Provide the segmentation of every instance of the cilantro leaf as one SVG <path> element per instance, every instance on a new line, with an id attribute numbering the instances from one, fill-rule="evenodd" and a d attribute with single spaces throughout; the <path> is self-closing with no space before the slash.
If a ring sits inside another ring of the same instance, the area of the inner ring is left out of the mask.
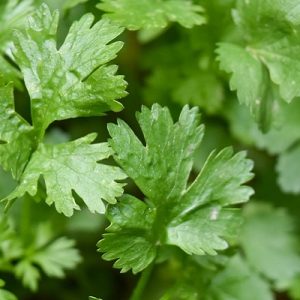
<path id="1" fill-rule="evenodd" d="M 37 193 L 38 181 L 41 175 L 44 177 L 47 193 L 46 203 L 50 205 L 54 203 L 57 211 L 61 212 L 67 216 L 72 216 L 74 209 L 80 209 L 74 198 L 73 191 L 80 197 L 81 197 L 91 212 L 95 212 L 104 213 L 105 207 L 101 199 L 103 199 L 110 203 L 116 203 L 116 198 L 123 193 L 122 184 L 114 181 L 126 178 L 124 174 L 119 168 L 97 163 L 101 160 L 108 158 L 113 152 L 106 143 L 90 144 L 96 137 L 95 133 L 87 136 L 68 143 L 56 144 L 40 144 L 38 148 L 33 154 L 21 178 L 20 185 L 5 199 L 11 202 L 14 198 L 23 196 L 27 192 L 33 196 Z"/>
<path id="2" fill-rule="evenodd" d="M 32 0 L 5 0 L 1 1 L 0 8 L 0 47 L 2 50 L 6 47 L 8 42 L 11 41 L 11 36 L 13 29 L 20 28 L 24 25 L 26 19 L 33 9 Z"/>
<path id="3" fill-rule="evenodd" d="M 0 215 L 1 219 L 0 220 L 0 243 L 2 244 L 6 241 L 10 239 L 13 234 L 13 232 L 9 224 L 8 223 L 7 217 L 1 212 Z"/>
<path id="4" fill-rule="evenodd" d="M 15 267 L 15 272 L 16 276 L 22 280 L 22 284 L 26 287 L 27 287 L 33 291 L 36 291 L 38 287 L 38 280 L 39 282 L 41 276 L 39 271 L 38 268 L 31 263 L 30 260 L 24 259 L 17 263 Z"/>
<path id="5" fill-rule="evenodd" d="M 115 266 L 125 271 L 132 268 L 135 273 L 147 267 L 155 258 L 159 245 L 176 245 L 189 254 L 216 254 L 216 250 L 228 248 L 228 242 L 233 240 L 240 223 L 238 210 L 223 207 L 247 201 L 253 192 L 251 188 L 243 185 L 247 181 L 252 178 L 252 161 L 245 159 L 244 151 L 233 156 L 232 148 L 226 148 L 218 153 L 212 153 L 200 173 L 192 183 L 188 185 L 188 181 L 193 164 L 193 157 L 203 135 L 203 126 L 199 125 L 199 116 L 196 108 L 190 109 L 186 106 L 182 110 L 178 122 L 174 123 L 168 110 L 157 105 L 153 105 L 151 110 L 143 107 L 141 113 L 137 115 L 138 121 L 142 129 L 145 140 L 145 145 L 139 140 L 127 124 L 121 121 L 117 125 L 109 124 L 109 131 L 111 136 L 110 145 L 116 153 L 114 157 L 117 162 L 134 181 L 147 198 L 145 203 L 133 197 L 126 197 L 113 207 L 109 208 L 108 214 L 111 224 L 105 237 L 98 245 L 101 252 L 105 252 L 104 259 L 118 259 Z M 134 251 L 134 243 L 141 251 Z"/>
<path id="6" fill-rule="evenodd" d="M 206 254 L 215 255 L 217 254 L 216 250 L 225 250 L 229 245 L 225 240 L 232 240 L 236 234 L 237 230 L 241 223 L 241 219 L 237 215 L 237 210 L 233 209 L 225 209 L 221 210 L 221 207 L 215 206 L 208 206 L 210 207 L 201 208 L 190 216 L 186 217 L 187 220 L 181 219 L 174 224 L 170 224 L 168 230 L 168 238 L 167 242 L 170 244 L 176 245 L 189 254 L 194 254 L 201 255 Z"/>
<path id="7" fill-rule="evenodd" d="M 57 49 L 56 35 L 59 16 L 58 12 L 51 13 L 48 7 L 44 3 L 30 18 L 25 31 L 17 31 L 15 35 L 15 49 L 14 54 L 17 62 L 24 76 L 25 83 L 31 99 L 32 122 L 41 137 L 49 124 L 56 120 L 60 120 L 82 116 L 90 116 L 101 115 L 108 110 L 119 111 L 123 106 L 115 100 L 127 95 L 125 91 L 126 84 L 122 76 L 115 76 L 117 66 L 107 66 L 108 62 L 116 57 L 116 53 L 123 47 L 121 42 L 109 43 L 121 33 L 122 29 L 106 20 L 101 20 L 92 26 L 94 18 L 91 14 L 84 15 L 80 20 L 73 23 L 65 40 L 59 49 Z"/>
<path id="8" fill-rule="evenodd" d="M 182 258 L 176 261 L 176 269 L 172 268 L 169 272 L 173 271 L 172 275 L 174 282 L 159 300 L 197 300 L 201 299 L 208 300 L 250 300 L 254 299 L 269 300 L 273 299 L 270 283 L 254 270 L 240 254 L 236 254 L 231 257 L 219 255 L 214 257 L 198 256 L 192 256 L 188 258 Z"/>
<path id="9" fill-rule="evenodd" d="M 259 299 L 264 300 L 272 300 L 273 298 L 271 290 L 266 281 L 250 267 L 247 264 L 238 254 L 230 259 L 225 268 L 214 276 L 210 284 L 205 300 L 213 300 L 215 299 L 230 300 L 234 299 L 245 300 Z"/>
<path id="10" fill-rule="evenodd" d="M 257 0 L 251 1 L 239 0 L 234 15 L 235 22 L 244 38 L 245 47 L 229 44 L 220 44 L 217 51 L 221 64 L 221 68 L 230 73 L 232 73 L 231 88 L 237 90 L 239 101 L 247 105 L 263 129 L 268 131 L 273 117 L 272 115 L 276 109 L 278 97 L 289 103 L 296 97 L 300 96 L 300 77 L 298 73 L 299 49 L 299 25 L 297 20 L 300 12 L 298 1 L 294 0 L 284 1 L 269 1 L 269 0 L 262 2 Z"/>
<path id="11" fill-rule="evenodd" d="M 21 90 L 22 89 L 22 85 L 21 80 L 22 76 L 21 72 L 10 64 L 4 57 L 0 55 L 0 84 L 2 85 L 6 83 L 13 82 L 16 87 L 17 88 Z"/>
<path id="12" fill-rule="evenodd" d="M 113 204 L 116 197 L 122 195 L 122 184 L 116 183 L 115 180 L 125 178 L 119 169 L 111 166 L 98 164 L 97 161 L 107 158 L 112 153 L 107 144 L 89 145 L 96 137 L 92 135 L 76 141 L 59 145 L 47 145 L 42 142 L 46 129 L 52 121 L 81 116 L 99 115 L 110 109 L 117 110 L 123 107 L 115 99 L 125 95 L 125 82 L 121 76 L 115 76 L 117 67 L 113 65 L 109 66 L 105 64 L 113 59 L 121 46 L 120 42 L 109 43 L 122 31 L 118 26 L 111 24 L 107 21 L 100 21 L 92 26 L 94 16 L 87 14 L 72 25 L 62 46 L 57 50 L 55 36 L 57 31 L 58 15 L 57 11 L 52 14 L 44 3 L 28 20 L 28 24 L 25 31 L 17 31 L 15 41 L 15 54 L 16 60 L 20 67 L 31 99 L 31 115 L 33 126 L 29 124 L 15 112 L 12 86 L 0 87 L 0 97 L 1 101 L 0 110 L 0 163 L 4 169 L 10 171 L 14 177 L 20 181 L 20 185 L 6 199 L 10 203 L 14 198 L 21 197 L 27 192 L 34 196 L 37 192 L 37 187 L 40 176 L 44 177 L 48 196 L 46 202 L 50 205 L 54 203 L 57 210 L 69 216 L 73 215 L 73 209 L 80 209 L 73 197 L 73 191 L 82 198 L 92 212 L 104 212 L 104 205 L 101 198 Z"/>
<path id="13" fill-rule="evenodd" d="M 281 209 L 276 209 L 269 207 L 254 207 L 246 216 L 246 220 L 241 233 L 241 245 L 245 253 L 247 262 L 263 275 L 274 283 L 275 287 L 280 289 L 288 287 L 296 276 L 300 273 L 300 255 L 298 248 L 297 238 L 294 232 L 295 226 L 291 217 L 287 212 Z M 275 238 L 266 238 L 275 234 Z"/>
<path id="14" fill-rule="evenodd" d="M 16 296 L 14 295 L 10 292 L 4 289 L 3 288 L 5 284 L 5 283 L 1 278 L 0 280 L 0 298 L 3 300 L 17 300 Z"/>
<path id="15" fill-rule="evenodd" d="M 15 86 L 21 89 L 22 86 L 21 81 L 22 76 L 20 72 L 4 57 L 7 53 L 10 46 L 12 33 L 14 29 L 21 28 L 25 23 L 26 18 L 33 10 L 32 0 L 3 0 L 0 4 L 0 73 L 3 75 L 4 83 L 9 83 L 7 82 L 13 81 Z"/>
<path id="16" fill-rule="evenodd" d="M 26 165 L 31 153 L 33 145 L 33 127 L 25 121 L 14 109 L 13 88 L 11 83 L 10 85 L 0 87 L 0 159 L 0 163 L 4 170 L 10 171 L 15 178 L 19 178 L 21 175 Z"/>
<path id="17" fill-rule="evenodd" d="M 23 255 L 20 257 L 15 270 L 17 277 L 21 278 L 25 286 L 35 291 L 38 286 L 38 282 L 41 276 L 41 269 L 47 276 L 60 278 L 64 277 L 65 271 L 74 268 L 81 260 L 78 250 L 74 247 L 75 243 L 74 241 L 65 237 L 61 237 L 53 240 L 53 234 L 48 223 L 40 223 L 33 238 L 24 250 Z"/>
<path id="18" fill-rule="evenodd" d="M 60 278 L 64 277 L 64 270 L 72 269 L 76 265 L 82 260 L 79 255 L 78 250 L 74 248 L 75 242 L 65 237 L 62 237 L 55 240 L 49 245 L 36 253 L 32 259 L 32 262 L 38 265 L 44 272 L 47 276 L 52 277 L 56 277 Z"/>
<path id="19" fill-rule="evenodd" d="M 17 300 L 16 296 L 14 295 L 10 292 L 6 290 L 0 289 L 0 296 L 2 300 Z"/>
<path id="20" fill-rule="evenodd" d="M 299 145 L 288 150 L 280 155 L 278 161 L 277 166 L 278 178 L 278 182 L 282 190 L 286 192 L 295 193 L 300 193 L 300 188 L 299 181 L 300 183 L 299 170 L 299 165 L 300 149 Z"/>
<path id="21" fill-rule="evenodd" d="M 133 273 L 137 273 L 141 271 L 153 261 L 156 255 L 156 249 L 151 239 L 151 232 L 154 215 L 154 211 L 141 201 L 133 196 L 128 195 L 124 195 L 121 202 L 116 205 L 110 206 L 107 211 L 107 216 L 111 223 L 110 227 L 106 230 L 109 232 L 104 234 L 104 238 L 97 245 L 103 253 L 103 259 L 110 260 L 118 259 L 113 266 L 121 269 L 121 272 L 126 272 L 132 268 Z"/>
<path id="22" fill-rule="evenodd" d="M 120 0 L 114 1 L 106 0 L 102 0 L 100 4 L 96 7 L 106 12 L 106 16 L 110 19 L 131 30 L 136 30 L 143 29 L 147 30 L 154 29 L 163 28 L 167 26 L 169 22 L 176 22 L 185 27 L 190 28 L 196 25 L 200 25 L 204 23 L 205 19 L 202 15 L 203 9 L 198 5 L 194 5 L 191 1 L 173 0 L 162 1 L 160 0 L 154 0 L 150 1 L 146 0 Z"/>
<path id="23" fill-rule="evenodd" d="M 230 86 L 231 90 L 237 90 L 237 93 L 239 101 L 249 107 L 250 111 L 260 125 L 264 129 L 268 129 L 270 125 L 269 115 L 273 105 L 274 105 L 272 91 L 269 86 L 268 75 L 264 66 L 255 58 L 243 48 L 235 45 L 223 43 L 217 50 L 218 58 L 220 61 L 220 67 L 226 71 L 232 73 L 232 76 L 230 82 Z"/>
<path id="24" fill-rule="evenodd" d="M 276 119 L 276 122 L 268 132 L 262 133 L 246 108 L 234 102 L 230 103 L 227 105 L 225 114 L 229 121 L 232 134 L 244 144 L 254 146 L 260 149 L 265 149 L 271 154 L 279 154 L 286 151 L 295 143 L 300 139 L 300 134 L 299 130 L 300 122 L 299 116 L 300 112 L 300 101 L 294 101 L 289 104 L 282 102 L 276 108 L 279 112 Z"/>

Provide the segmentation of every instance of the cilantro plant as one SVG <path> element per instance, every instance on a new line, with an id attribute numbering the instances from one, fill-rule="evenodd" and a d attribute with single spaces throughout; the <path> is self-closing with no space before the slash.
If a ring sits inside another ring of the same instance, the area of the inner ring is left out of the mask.
<path id="1" fill-rule="evenodd" d="M 0 3 L 0 199 L 0 300 L 33 299 L 67 299 L 192 300 L 300 300 L 300 263 L 299 222 L 300 164 L 299 47 L 300 1 L 226 0 L 96 0 L 5 0 Z"/>

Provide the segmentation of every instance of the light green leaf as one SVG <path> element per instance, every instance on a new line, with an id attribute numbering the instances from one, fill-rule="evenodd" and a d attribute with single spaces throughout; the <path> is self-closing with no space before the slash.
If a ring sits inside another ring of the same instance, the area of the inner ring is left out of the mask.
<path id="1" fill-rule="evenodd" d="M 289 104 L 283 102 L 277 107 L 278 113 L 276 118 L 276 122 L 267 133 L 262 133 L 246 108 L 235 103 L 228 103 L 225 113 L 229 121 L 232 134 L 244 144 L 266 150 L 271 154 L 279 154 L 286 151 L 296 142 L 300 139 L 300 133 L 299 128 L 300 124 L 300 120 L 299 116 L 300 112 L 300 101 L 296 100 Z"/>
<path id="2" fill-rule="evenodd" d="M 8 240 L 13 236 L 13 232 L 11 226 L 9 225 L 7 217 L 1 212 L 0 215 L 0 244 L 4 245 L 3 244 L 4 242 Z M 0 247 L 1 249 L 1 245 Z"/>
<path id="3" fill-rule="evenodd" d="M 61 47 L 57 49 L 56 36 L 59 16 L 57 11 L 52 13 L 44 3 L 29 20 L 25 31 L 17 31 L 15 35 L 15 49 L 14 54 L 17 62 L 24 76 L 25 83 L 31 99 L 31 107 L 33 124 L 39 136 L 43 135 L 44 131 L 52 121 L 84 116 L 102 115 L 106 111 L 111 110 L 118 111 L 122 109 L 122 105 L 115 100 L 126 95 L 125 89 L 126 84 L 122 76 L 115 76 L 117 66 L 107 66 L 108 62 L 115 58 L 122 46 L 121 42 L 109 43 L 123 31 L 117 26 L 112 24 L 107 20 L 102 20 L 93 25 L 94 17 L 90 14 L 84 15 L 80 20 L 73 23 L 66 38 Z"/>
<path id="4" fill-rule="evenodd" d="M 53 233 L 48 223 L 41 223 L 36 229 L 35 234 L 23 251 L 23 255 L 18 258 L 18 262 L 14 271 L 19 278 L 21 278 L 24 285 L 34 291 L 37 290 L 39 280 L 41 276 L 41 270 L 48 276 L 62 278 L 65 276 L 65 271 L 72 269 L 77 266 L 81 259 L 79 252 L 75 247 L 75 242 L 72 240 L 65 237 L 61 237 L 53 240 Z"/>
<path id="5" fill-rule="evenodd" d="M 33 0 L 2 0 L 0 6 L 0 49 L 3 51 L 6 47 L 8 42 L 11 41 L 11 36 L 13 29 L 22 28 L 24 25 L 26 19 L 33 10 Z"/>
<path id="6" fill-rule="evenodd" d="M 41 276 L 39 271 L 37 267 L 32 264 L 29 260 L 21 260 L 15 267 L 15 273 L 17 277 L 21 279 L 24 286 L 29 288 L 33 291 L 36 291 L 38 287 L 38 282 Z"/>
<path id="7" fill-rule="evenodd" d="M 131 30 L 136 30 L 143 29 L 148 30 L 162 28 L 166 27 L 171 22 L 176 22 L 185 27 L 190 28 L 196 25 L 200 25 L 204 23 L 205 19 L 202 14 L 203 10 L 200 5 L 194 5 L 191 1 L 175 0 L 169 0 L 165 1 L 159 0 L 118 0 L 114 1 L 106 0 L 102 0 L 100 4 L 96 7 L 106 12 L 106 16 L 110 19 Z"/>
<path id="8" fill-rule="evenodd" d="M 65 237 L 62 237 L 57 239 L 36 253 L 32 258 L 32 262 L 36 264 L 44 271 L 47 276 L 52 277 L 56 277 L 60 278 L 64 277 L 64 271 L 74 268 L 81 260 L 78 250 L 74 248 L 75 242 Z"/>
<path id="9" fill-rule="evenodd" d="M 33 10 L 32 0 L 3 0 L 0 4 L 0 73 L 3 77 L 4 83 L 7 83 L 13 81 L 15 86 L 20 89 L 22 88 L 21 80 L 22 76 L 18 69 L 13 66 L 4 56 L 9 50 L 12 39 L 12 33 L 14 29 L 21 28 L 24 26 L 26 18 L 28 17 Z"/>
<path id="10" fill-rule="evenodd" d="M 0 163 L 4 170 L 11 172 L 14 177 L 18 179 L 21 175 L 31 154 L 33 145 L 33 128 L 15 111 L 14 104 L 12 83 L 6 86 L 0 86 L 0 142 Z"/>
<path id="11" fill-rule="evenodd" d="M 5 284 L 5 283 L 1 278 L 0 281 L 0 299 L 3 300 L 17 300 L 17 297 L 10 292 L 3 289 L 3 288 Z"/>
<path id="12" fill-rule="evenodd" d="M 249 1 L 245 0 L 238 0 L 236 8 L 233 13 L 234 19 L 236 23 L 245 35 L 245 39 L 251 41 L 260 42 L 270 40 L 279 39 L 290 34 L 292 35 L 296 33 L 293 29 L 298 29 L 300 24 L 299 20 L 300 8 L 298 0 L 288 0 L 284 1 L 278 0 L 266 0 L 262 2 L 259 0 L 253 0 Z M 271 33 L 271 37 L 267 35 Z"/>
<path id="13" fill-rule="evenodd" d="M 226 300 L 250 300 L 254 299 L 267 300 L 272 300 L 273 298 L 272 292 L 268 284 L 263 278 L 247 265 L 247 264 L 238 254 L 230 259 L 224 270 L 216 274 L 213 278 L 208 289 L 207 296 L 205 296 L 205 300 L 215 300 L 219 299 Z"/>
<path id="14" fill-rule="evenodd" d="M 19 89 L 22 89 L 22 85 L 21 81 L 22 77 L 21 72 L 18 70 L 13 66 L 2 56 L 0 56 L 0 83 L 1 85 L 6 83 L 13 82 L 15 86 Z"/>
<path id="15" fill-rule="evenodd" d="M 251 54 L 265 64 L 270 74 L 271 80 L 279 86 L 280 93 L 283 99 L 289 102 L 294 98 L 300 95 L 300 87 L 299 89 L 300 78 L 298 70 L 300 66 L 299 61 L 300 56 L 299 53 L 300 46 L 299 39 L 300 34 L 299 27 L 300 6 L 298 0 L 289 0 L 285 1 L 275 0 L 276 1 L 268 0 L 262 2 L 258 0 L 251 1 L 239 0 L 234 14 L 237 25 L 241 28 L 242 32 L 246 35 L 248 44 L 247 48 Z"/>
<path id="16" fill-rule="evenodd" d="M 17 300 L 17 297 L 10 292 L 2 289 L 0 289 L 0 298 L 3 300 Z"/>
<path id="17" fill-rule="evenodd" d="M 196 108 L 190 109 L 186 106 L 182 110 L 178 122 L 174 123 L 168 110 L 157 105 L 153 105 L 151 110 L 144 107 L 137 117 L 145 139 L 145 145 L 139 140 L 127 124 L 121 121 L 117 125 L 109 124 L 109 131 L 112 138 L 110 143 L 115 153 L 115 159 L 118 163 L 133 180 L 146 197 L 146 203 L 138 203 L 139 199 L 123 200 L 112 208 L 113 214 L 108 213 L 111 223 L 109 232 L 99 244 L 100 251 L 106 253 L 102 256 L 108 260 L 119 259 L 115 266 L 123 268 L 124 272 L 133 267 L 135 272 L 143 269 L 154 260 L 156 248 L 160 245 L 176 245 L 189 254 L 216 254 L 216 250 L 225 249 L 234 238 L 239 224 L 238 210 L 231 210 L 223 207 L 247 201 L 254 191 L 243 184 L 252 178 L 252 161 L 245 159 L 245 152 L 234 155 L 232 149 L 226 148 L 219 153 L 212 153 L 206 162 L 202 170 L 193 183 L 187 184 L 193 164 L 193 158 L 203 136 L 203 126 L 199 125 L 199 116 Z M 137 243 L 142 251 L 130 252 L 126 250 L 132 247 L 133 243 Z M 113 236 L 117 245 L 111 246 Z M 134 211 L 132 207 L 140 207 Z"/>
<path id="18" fill-rule="evenodd" d="M 204 71 L 206 70 L 197 69 L 194 73 L 190 73 L 184 80 L 180 76 L 178 84 L 173 86 L 173 92 L 172 96 L 174 100 L 182 105 L 187 104 L 199 106 L 209 113 L 214 113 L 221 109 L 224 95 L 223 87 L 216 75 L 210 70 Z M 167 70 L 170 72 L 174 72 L 174 70 Z"/>
<path id="19" fill-rule="evenodd" d="M 234 19 L 244 38 L 245 47 L 239 47 L 235 45 L 221 44 L 218 50 L 221 67 L 228 72 L 233 73 L 231 84 L 231 89 L 237 89 L 239 101 L 249 106 L 252 112 L 263 129 L 267 130 L 270 124 L 276 105 L 276 101 L 280 98 L 289 103 L 296 97 L 300 96 L 300 81 L 299 70 L 300 66 L 299 62 L 300 58 L 299 52 L 300 46 L 299 40 L 300 32 L 299 22 L 300 10 L 299 1 L 295 0 L 282 1 L 278 0 L 274 1 L 268 0 L 262 2 L 258 0 L 251 1 L 243 0 L 239 0 L 234 15 Z"/>
<path id="20" fill-rule="evenodd" d="M 98 163 L 100 161 L 109 157 L 113 152 L 106 143 L 90 144 L 96 138 L 96 134 L 91 134 L 83 138 L 68 143 L 56 144 L 40 144 L 38 149 L 34 152 L 22 176 L 20 185 L 8 196 L 6 200 L 10 201 L 17 197 L 21 197 L 27 192 L 33 196 L 37 193 L 38 182 L 41 175 L 43 176 L 47 191 L 46 203 L 50 205 L 54 203 L 56 210 L 68 216 L 73 214 L 74 209 L 80 209 L 74 198 L 73 192 L 75 192 L 85 203 L 91 212 L 96 212 L 103 213 L 105 209 L 104 203 L 100 200 L 105 200 L 110 203 L 116 203 L 116 197 L 121 196 L 123 191 L 121 183 L 115 182 L 125 178 L 124 174 L 119 168 Z"/>
<path id="21" fill-rule="evenodd" d="M 281 154 L 279 157 L 276 169 L 278 173 L 278 182 L 280 186 L 283 191 L 291 193 L 296 193 L 294 194 L 300 193 L 300 176 L 299 172 L 300 164 L 300 146 L 298 145 L 291 149 Z"/>
<path id="22" fill-rule="evenodd" d="M 184 251 L 189 254 L 193 254 L 202 255 L 206 254 L 215 255 L 217 254 L 216 250 L 222 250 L 227 249 L 229 245 L 225 240 L 230 240 L 235 237 L 242 221 L 235 209 L 220 209 L 222 207 L 212 206 L 203 208 L 194 213 L 185 220 L 180 220 L 178 225 L 174 224 L 170 224 L 168 228 L 168 238 L 167 243 L 179 246 Z"/>
<path id="23" fill-rule="evenodd" d="M 276 101 L 274 104 L 276 97 L 269 82 L 267 71 L 262 63 L 258 59 L 254 57 L 247 51 L 241 47 L 231 44 L 219 44 L 217 51 L 221 69 L 233 74 L 230 80 L 230 86 L 231 90 L 237 90 L 237 93 L 239 101 L 249 107 L 251 113 L 262 128 L 265 130 L 269 129 L 271 122 L 271 117 L 273 108 L 276 104 Z"/>
<path id="24" fill-rule="evenodd" d="M 241 233 L 241 243 L 246 256 L 247 261 L 258 271 L 273 282 L 277 288 L 285 288 L 289 286 L 293 280 L 300 272 L 300 252 L 298 251 L 297 238 L 295 233 L 293 233 L 294 227 L 293 221 L 289 215 L 284 210 L 268 208 L 258 208 L 249 213 Z"/>

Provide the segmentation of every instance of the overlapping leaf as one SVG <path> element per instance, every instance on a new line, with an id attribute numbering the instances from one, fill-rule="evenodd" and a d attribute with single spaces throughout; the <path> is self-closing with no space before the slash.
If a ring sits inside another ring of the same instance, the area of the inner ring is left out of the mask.
<path id="1" fill-rule="evenodd" d="M 118 67 L 106 64 L 114 58 L 122 46 L 121 42 L 109 43 L 123 30 L 107 21 L 100 21 L 92 26 L 94 16 L 87 14 L 72 25 L 62 46 L 57 50 L 56 35 L 58 20 L 58 12 L 51 13 L 48 7 L 44 3 L 28 20 L 28 24 L 25 31 L 17 31 L 15 35 L 15 50 L 14 54 L 24 76 L 25 83 L 31 99 L 31 107 L 32 127 L 15 112 L 11 85 L 0 89 L 1 104 L 0 109 L 0 152 L 1 156 L 0 162 L 4 169 L 12 172 L 13 176 L 20 180 L 20 184 L 13 193 L 5 199 L 9 201 L 22 196 L 27 192 L 32 195 L 36 195 L 39 178 L 43 175 L 47 191 L 47 201 L 49 205 L 54 203 L 57 210 L 68 216 L 72 215 L 74 209 L 80 209 L 74 199 L 74 192 L 84 200 L 90 210 L 94 212 L 104 212 L 104 205 L 100 199 L 113 203 L 116 197 L 122 195 L 122 185 L 114 181 L 124 178 L 124 174 L 117 168 L 99 164 L 98 161 L 108 157 L 113 153 L 107 144 L 89 145 L 96 137 L 91 136 L 68 143 L 63 143 L 59 145 L 47 145 L 42 142 L 46 129 L 52 121 L 83 116 L 101 115 L 108 110 L 118 110 L 122 108 L 121 104 L 115 100 L 125 95 L 125 82 L 122 76 L 115 76 Z"/>
<path id="2" fill-rule="evenodd" d="M 159 0 L 154 0 L 150 1 L 146 0 L 120 0 L 114 1 L 106 0 L 102 0 L 98 7 L 100 9 L 106 12 L 107 17 L 115 21 L 130 30 L 147 29 L 157 29 L 166 27 L 169 22 L 176 22 L 185 27 L 190 28 L 196 25 L 200 25 L 204 23 L 205 19 L 202 14 L 203 10 L 201 6 L 193 4 L 191 1 L 181 0 L 169 0 L 165 1 Z"/>
<path id="3" fill-rule="evenodd" d="M 9 85 L 0 87 L 0 162 L 1 166 L 7 171 L 10 171 L 15 178 L 19 178 L 23 171 L 29 159 L 33 145 L 33 127 L 25 121 L 19 114 L 15 112 L 13 94 L 13 88 L 11 84 Z"/>
<path id="4" fill-rule="evenodd" d="M 151 110 L 143 107 L 141 112 L 137 117 L 143 132 L 146 144 L 144 145 L 124 122 L 119 121 L 118 125 L 109 124 L 109 131 L 112 138 L 110 144 L 116 153 L 115 159 L 118 163 L 133 180 L 146 197 L 146 204 L 133 197 L 123 199 L 115 206 L 110 208 L 108 214 L 111 224 L 105 237 L 99 244 L 100 251 L 105 252 L 103 257 L 109 260 L 118 259 L 115 266 L 121 268 L 125 271 L 132 268 L 134 273 L 140 271 L 152 262 L 156 255 L 157 245 L 176 245 L 189 254 L 216 254 L 216 250 L 226 249 L 234 237 L 240 222 L 238 210 L 226 207 L 235 204 L 247 201 L 253 192 L 252 188 L 242 185 L 252 178 L 252 161 L 245 159 L 244 151 L 234 155 L 231 148 L 226 148 L 218 153 L 214 152 L 208 158 L 202 170 L 193 183 L 187 184 L 193 164 L 193 157 L 203 135 L 203 126 L 199 125 L 199 116 L 196 109 L 183 108 L 178 121 L 175 125 L 168 110 L 154 104 Z M 135 243 L 141 251 L 134 251 Z"/>
<path id="5" fill-rule="evenodd" d="M 24 26 L 26 18 L 33 10 L 33 0 L 3 0 L 0 4 L 0 68 L 0 72 L 4 77 L 4 83 L 9 83 L 7 82 L 13 81 L 16 87 L 21 88 L 21 73 L 3 56 L 8 52 L 9 45 L 12 41 L 12 33 L 14 29 L 21 28 Z"/>
<path id="6" fill-rule="evenodd" d="M 126 84 L 122 76 L 115 75 L 117 66 L 108 66 L 107 63 L 113 59 L 122 46 L 121 42 L 109 43 L 120 34 L 122 29 L 106 20 L 101 20 L 92 26 L 94 19 L 91 14 L 84 15 L 80 20 L 73 23 L 67 36 L 61 47 L 57 49 L 56 35 L 58 23 L 58 12 L 51 13 L 47 5 L 42 5 L 29 20 L 28 25 L 25 32 L 19 31 L 15 34 L 15 45 L 16 49 L 14 53 L 17 62 L 24 76 L 25 83 L 31 99 L 31 107 L 33 123 L 40 136 L 52 121 L 84 116 L 91 116 L 100 115 L 109 110 L 119 111 L 123 106 L 115 100 L 126 95 L 125 89 Z"/>
<path id="7" fill-rule="evenodd" d="M 299 51 L 300 47 L 299 38 L 299 18 L 300 12 L 299 5 L 299 1 L 295 0 L 283 1 L 274 1 L 268 0 L 263 2 L 258 0 L 253 1 L 239 0 L 237 4 L 237 8 L 234 12 L 234 19 L 244 38 L 245 46 L 241 46 L 230 44 L 221 44 L 217 50 L 221 64 L 221 68 L 233 74 L 230 84 L 232 89 L 237 91 L 240 102 L 247 105 L 263 129 L 267 130 L 270 127 L 272 116 L 276 111 L 277 102 L 279 97 L 289 103 L 296 97 L 300 96 L 299 58 L 300 60 Z"/>
<path id="8" fill-rule="evenodd" d="M 57 211 L 61 212 L 67 216 L 72 216 L 74 209 L 80 209 L 74 199 L 73 191 L 83 199 L 90 211 L 102 213 L 106 210 L 102 200 L 104 199 L 110 203 L 116 203 L 116 198 L 123 193 L 122 184 L 115 182 L 115 180 L 120 180 L 125 178 L 125 174 L 120 169 L 116 167 L 100 164 L 99 161 L 108 158 L 113 152 L 106 143 L 90 144 L 96 138 L 96 134 L 91 134 L 83 138 L 68 143 L 56 144 L 52 145 L 40 144 L 39 148 L 34 152 L 21 178 L 20 185 L 6 199 L 10 201 L 17 197 L 21 197 L 27 192 L 33 196 L 37 193 L 39 176 L 43 175 L 47 191 L 47 195 L 46 202 L 50 205 L 54 203 Z"/>

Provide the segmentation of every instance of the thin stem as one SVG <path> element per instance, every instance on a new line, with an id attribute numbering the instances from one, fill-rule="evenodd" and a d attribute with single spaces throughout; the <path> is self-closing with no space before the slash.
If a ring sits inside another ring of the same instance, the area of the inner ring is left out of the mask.
<path id="1" fill-rule="evenodd" d="M 146 286 L 150 277 L 151 273 L 153 269 L 154 264 L 152 263 L 143 271 L 133 292 L 133 293 L 130 298 L 130 300 L 141 300 L 142 298 L 143 293 Z"/>

